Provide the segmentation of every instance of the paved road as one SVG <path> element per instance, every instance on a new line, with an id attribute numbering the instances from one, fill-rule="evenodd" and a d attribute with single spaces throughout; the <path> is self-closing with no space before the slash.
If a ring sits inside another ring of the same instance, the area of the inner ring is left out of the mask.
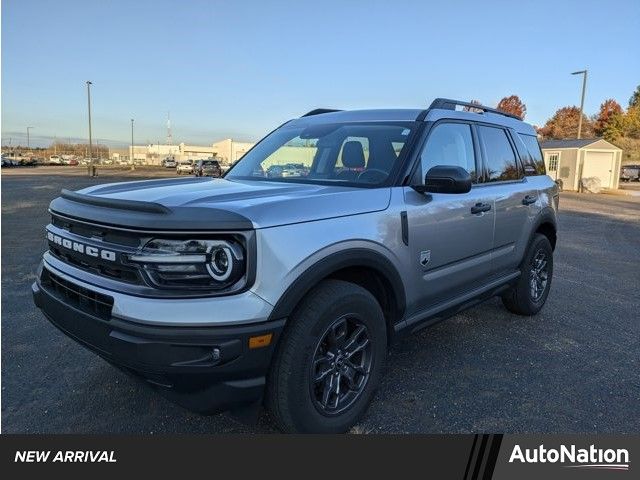
<path id="1" fill-rule="evenodd" d="M 561 223 L 552 290 L 546 307 L 534 318 L 521 318 L 506 312 L 497 298 L 401 342 L 392 349 L 382 385 L 366 417 L 355 430 L 361 432 L 611 432 L 640 433 L 640 247 L 640 198 L 609 195 L 561 194 Z M 43 228 L 48 221 L 46 205 L 63 188 L 77 189 L 97 182 L 116 181 L 117 177 L 93 180 L 77 175 L 19 175 L 2 175 L 2 426 L 4 432 L 160 433 L 273 432 L 269 419 L 263 416 L 257 425 L 247 426 L 226 415 L 204 417 L 183 411 L 86 351 L 53 328 L 32 305 L 29 285 L 44 247 Z"/>

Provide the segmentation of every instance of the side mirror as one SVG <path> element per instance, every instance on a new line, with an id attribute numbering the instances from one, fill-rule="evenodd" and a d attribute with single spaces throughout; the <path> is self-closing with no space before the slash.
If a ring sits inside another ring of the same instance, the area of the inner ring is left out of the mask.
<path id="1" fill-rule="evenodd" d="M 412 186 L 415 190 L 421 193 L 431 192 L 434 193 L 460 194 L 467 193 L 471 190 L 472 181 L 470 173 L 463 168 L 458 166 L 453 166 L 439 165 L 431 168 L 425 176 L 425 180 L 424 185 Z"/>

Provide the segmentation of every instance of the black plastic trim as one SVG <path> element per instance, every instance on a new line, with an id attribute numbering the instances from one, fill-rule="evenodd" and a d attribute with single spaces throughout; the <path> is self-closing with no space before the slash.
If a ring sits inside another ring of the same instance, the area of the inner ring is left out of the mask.
<path id="1" fill-rule="evenodd" d="M 380 253 L 364 248 L 351 248 L 327 256 L 310 267 L 288 287 L 276 304 L 269 318 L 271 320 L 279 318 L 289 317 L 297 305 L 310 290 L 321 281 L 337 271 L 349 267 L 365 267 L 374 269 L 384 276 L 392 287 L 397 311 L 392 313 L 397 320 L 403 317 L 406 306 L 406 296 L 402 279 L 394 265 Z"/>
<path id="2" fill-rule="evenodd" d="M 402 211 L 401 214 L 401 222 L 402 236 L 402 240 L 405 246 L 409 246 L 409 229 L 408 222 L 407 211 Z"/>
<path id="3" fill-rule="evenodd" d="M 455 110 L 456 105 L 481 110 L 485 112 L 492 113 L 509 117 L 522 121 L 520 117 L 497 109 L 474 103 L 450 99 L 440 98 L 436 98 L 430 105 L 429 109 L 438 109 Z"/>
<path id="4" fill-rule="evenodd" d="M 240 231 L 253 229 L 253 224 L 250 219 L 237 213 L 217 208 L 186 206 L 173 207 L 162 212 L 151 205 L 163 206 L 149 203 L 150 207 L 127 208 L 122 204 L 108 206 L 106 201 L 98 206 L 101 197 L 94 197 L 97 202 L 92 203 L 70 200 L 66 195 L 54 199 L 50 204 L 50 210 L 53 214 L 57 214 L 79 221 L 88 221 L 110 228 L 129 227 L 139 231 L 213 231 Z M 83 199 L 89 195 L 82 195 Z M 147 202 L 135 202 L 143 204 Z"/>
<path id="5" fill-rule="evenodd" d="M 61 197 L 67 200 L 78 203 L 115 209 L 130 210 L 142 212 L 153 213 L 166 214 L 172 211 L 159 203 L 120 199 L 115 199 L 84 194 L 64 189 L 61 192 Z"/>
<path id="6" fill-rule="evenodd" d="M 116 366 L 145 380 L 169 399 L 191 410 L 204 413 L 210 413 L 261 400 L 270 363 L 286 319 L 235 326 L 181 327 L 161 327 L 136 324 L 115 318 L 102 319 L 77 309 L 52 295 L 37 281 L 32 285 L 33 301 L 52 324 L 72 339 Z M 250 349 L 248 345 L 250 336 L 273 334 L 271 345 L 262 348 Z M 218 348 L 218 356 L 213 356 L 213 348 Z"/>
<path id="7" fill-rule="evenodd" d="M 333 109 L 319 108 L 308 112 L 301 116 L 301 118 L 306 117 L 322 114 L 343 111 L 338 109 Z"/>

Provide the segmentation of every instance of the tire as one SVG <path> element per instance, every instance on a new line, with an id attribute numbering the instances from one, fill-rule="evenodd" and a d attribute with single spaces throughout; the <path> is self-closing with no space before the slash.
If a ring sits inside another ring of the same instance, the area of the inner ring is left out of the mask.
<path id="1" fill-rule="evenodd" d="M 530 243 L 521 266 L 521 274 L 516 284 L 501 296 L 503 303 L 508 310 L 516 314 L 530 316 L 537 314 L 544 305 L 550 290 L 553 273 L 553 250 L 547 237 L 541 234 L 536 234 Z M 534 282 L 537 296 L 534 292 Z M 542 268 L 542 262 L 546 262 Z"/>
<path id="2" fill-rule="evenodd" d="M 348 282 L 337 280 L 324 280 L 302 300 L 288 321 L 288 325 L 280 340 L 267 381 L 266 405 L 279 429 L 285 432 L 298 433 L 341 433 L 346 431 L 358 421 L 365 412 L 374 395 L 379 383 L 387 351 L 387 339 L 386 324 L 381 308 L 373 295 L 363 288 Z M 359 351 L 349 357 L 343 357 L 354 336 L 357 343 L 349 349 Z M 346 350 L 338 354 L 339 339 L 343 339 L 342 347 Z M 337 384 L 342 400 L 334 391 Z M 312 377 L 324 378 L 313 382 Z M 325 397 L 325 391 L 334 392 Z M 355 364 L 358 370 L 349 366 Z"/>

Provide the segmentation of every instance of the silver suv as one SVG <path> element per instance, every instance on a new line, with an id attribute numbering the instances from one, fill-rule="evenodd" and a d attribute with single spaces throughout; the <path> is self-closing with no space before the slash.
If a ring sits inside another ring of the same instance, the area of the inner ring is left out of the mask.
<path id="1" fill-rule="evenodd" d="M 378 386 L 389 345 L 403 334 L 414 332 L 498 294 L 511 312 L 533 316 L 543 307 L 551 285 L 556 237 L 557 185 L 546 175 L 534 128 L 516 118 L 479 105 L 438 98 L 427 110 L 312 111 L 277 128 L 247 153 L 222 179 L 199 178 L 150 180 L 94 186 L 77 192 L 65 191 L 49 205 L 52 219 L 46 230 L 49 246 L 32 289 L 36 304 L 55 326 L 108 361 L 139 376 L 179 404 L 200 412 L 266 405 L 281 430 L 300 432 L 344 432 L 364 413 Z M 287 176 L 267 175 L 277 165 L 298 165 Z"/>

